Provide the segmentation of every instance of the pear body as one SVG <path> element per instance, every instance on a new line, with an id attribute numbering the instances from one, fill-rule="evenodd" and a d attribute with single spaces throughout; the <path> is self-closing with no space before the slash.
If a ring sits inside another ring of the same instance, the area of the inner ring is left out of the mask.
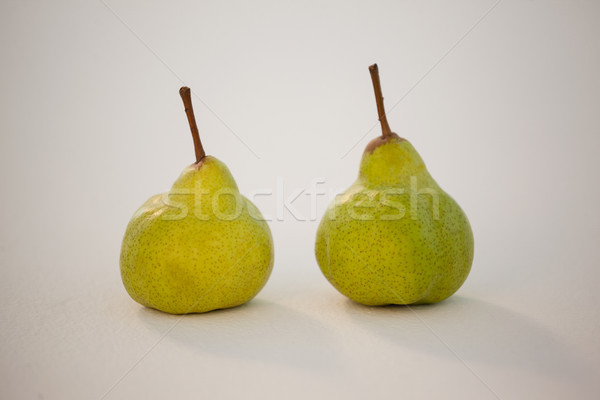
<path id="1" fill-rule="evenodd" d="M 174 314 L 198 313 L 241 305 L 251 299 L 262 289 L 269 277 L 273 264 L 273 244 L 270 229 L 257 208 L 247 199 L 240 194 L 234 179 L 225 164 L 211 156 L 206 156 L 200 163 L 189 166 L 182 173 L 168 193 L 153 196 L 137 210 L 127 227 L 122 244 L 120 263 L 122 280 L 127 291 L 134 300 L 145 306 Z"/>
<path id="2" fill-rule="evenodd" d="M 330 205 L 318 227 L 315 250 L 317 260 L 323 274 L 337 290 L 354 301 L 367 305 L 435 303 L 448 298 L 463 284 L 470 270 L 474 252 L 473 235 L 467 217 L 455 201 L 438 186 L 427 170 L 420 156 L 409 142 L 394 135 L 389 140 L 376 142 L 372 149 L 369 145 L 363 156 L 357 181 Z"/>

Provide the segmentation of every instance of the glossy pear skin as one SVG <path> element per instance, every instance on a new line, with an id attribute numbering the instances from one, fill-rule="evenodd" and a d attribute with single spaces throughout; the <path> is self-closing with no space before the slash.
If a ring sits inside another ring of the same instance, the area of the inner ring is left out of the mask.
<path id="1" fill-rule="evenodd" d="M 447 298 L 457 291 L 466 279 L 471 267 L 474 253 L 473 235 L 467 218 L 456 202 L 438 186 L 427 170 L 423 161 L 412 145 L 394 134 L 390 139 L 378 144 L 373 150 L 367 148 L 361 162 L 359 176 L 355 183 L 334 201 L 326 212 L 318 228 L 316 243 L 316 257 L 321 270 L 332 285 L 343 294 L 356 302 L 369 305 L 436 303 Z"/>
<path id="2" fill-rule="evenodd" d="M 257 208 L 247 199 L 240 194 L 236 183 L 225 164 L 211 156 L 205 156 L 200 163 L 186 167 L 168 193 L 154 196 L 139 208 L 130 221 L 123 239 L 120 262 L 122 279 L 126 289 L 133 299 L 142 305 L 173 314 L 198 313 L 240 305 L 250 300 L 262 289 L 269 277 L 273 264 L 273 245 L 270 229 Z"/>

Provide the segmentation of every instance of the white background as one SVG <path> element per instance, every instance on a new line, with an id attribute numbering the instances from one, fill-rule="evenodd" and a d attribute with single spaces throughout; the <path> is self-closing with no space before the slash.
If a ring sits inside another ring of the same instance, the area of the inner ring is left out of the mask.
<path id="1" fill-rule="evenodd" d="M 599 239 L 600 53 L 600 3 L 593 1 L 460 1 L 295 2 L 29 1 L 9 0 L 0 5 L 1 72 L 0 77 L 0 190 L 0 397 L 8 399 L 375 398 L 537 399 L 596 398 L 600 395 Z M 470 218 L 475 237 L 475 258 L 470 278 L 454 297 L 436 306 L 369 308 L 352 303 L 334 290 L 319 272 L 313 253 L 315 231 L 329 199 L 321 195 L 311 219 L 310 197 L 304 194 L 318 178 L 322 192 L 336 193 L 353 183 L 364 146 L 379 133 L 368 65 L 378 62 L 392 130 L 414 143 L 435 179 L 458 201 Z M 206 150 L 226 162 L 244 194 L 271 189 L 275 195 L 256 198 L 256 204 L 269 217 L 275 243 L 275 269 L 266 287 L 252 302 L 239 308 L 180 318 L 143 308 L 129 298 L 120 281 L 118 261 L 122 236 L 130 216 L 150 195 L 167 190 L 183 168 L 194 160 L 192 143 L 178 90 L 183 83 L 193 88 L 198 123 Z M 297 218 L 277 207 L 302 188 L 306 191 L 293 202 Z"/>

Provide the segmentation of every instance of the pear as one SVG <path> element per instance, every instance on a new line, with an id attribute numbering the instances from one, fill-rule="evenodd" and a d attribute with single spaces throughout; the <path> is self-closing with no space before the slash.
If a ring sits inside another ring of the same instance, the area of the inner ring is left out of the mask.
<path id="1" fill-rule="evenodd" d="M 460 288 L 470 272 L 474 253 L 474 239 L 468 219 L 457 203 L 443 191 L 429 173 L 422 159 L 410 142 L 391 131 L 385 114 L 377 64 L 369 67 L 374 87 L 382 134 L 367 145 L 361 160 L 358 179 L 329 206 L 318 228 L 315 249 L 317 261 L 323 274 L 338 291 L 358 303 L 369 305 L 437 303 L 447 298 Z"/>
<path id="2" fill-rule="evenodd" d="M 192 133 L 197 161 L 185 168 L 168 193 L 153 196 L 136 211 L 128 225 L 123 239 L 120 260 L 120 267 L 123 284 L 131 297 L 142 305 L 173 314 L 199 313 L 241 305 L 254 297 L 267 282 L 273 266 L 273 244 L 270 229 L 259 211 L 248 199 L 241 195 L 235 181 L 226 165 L 214 157 L 205 155 L 199 136 L 194 116 L 189 88 L 183 86 L 180 91 Z"/>

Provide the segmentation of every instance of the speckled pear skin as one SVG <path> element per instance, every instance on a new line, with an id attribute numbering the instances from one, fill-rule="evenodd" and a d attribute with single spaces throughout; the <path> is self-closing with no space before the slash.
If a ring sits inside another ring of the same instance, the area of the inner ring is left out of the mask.
<path id="1" fill-rule="evenodd" d="M 200 163 L 189 166 L 182 173 L 168 193 L 154 196 L 140 207 L 129 222 L 122 244 L 120 263 L 122 280 L 127 291 L 134 300 L 145 306 L 173 314 L 201 313 L 213 310 L 238 306 L 252 299 L 263 287 L 269 278 L 273 264 L 273 244 L 270 229 L 257 208 L 247 199 L 239 194 L 238 186 L 225 164 L 211 156 L 205 156 Z"/>
<path id="2" fill-rule="evenodd" d="M 316 257 L 322 273 L 338 291 L 356 302 L 369 305 L 437 303 L 447 298 L 460 288 L 470 271 L 474 253 L 473 234 L 467 218 L 456 202 L 440 188 L 428 172 L 420 156 L 409 142 L 394 135 L 391 139 L 371 150 L 367 148 L 362 158 L 359 175 L 355 183 L 332 203 L 326 212 L 318 228 L 316 242 Z M 437 193 L 439 215 L 435 214 L 433 190 Z M 416 188 L 412 193 L 420 193 L 411 197 L 411 185 Z"/>

